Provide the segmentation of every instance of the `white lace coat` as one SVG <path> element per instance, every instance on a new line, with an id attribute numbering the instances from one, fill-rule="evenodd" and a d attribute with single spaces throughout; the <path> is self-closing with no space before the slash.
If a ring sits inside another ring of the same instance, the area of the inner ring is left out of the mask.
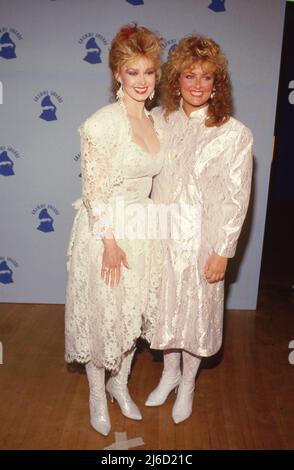
<path id="1" fill-rule="evenodd" d="M 150 196 L 152 177 L 161 170 L 163 159 L 162 153 L 152 156 L 146 152 L 132 140 L 132 129 L 124 105 L 120 103 L 114 103 L 100 109 L 80 126 L 82 179 L 83 185 L 82 198 L 73 204 L 78 211 L 74 221 L 68 251 L 68 282 L 66 294 L 65 327 L 66 350 L 65 357 L 68 362 L 76 361 L 85 363 L 91 360 L 97 365 L 114 370 L 119 368 L 122 355 L 132 348 L 137 338 L 141 335 L 150 340 L 155 315 L 157 311 L 158 290 L 161 264 L 160 260 L 161 246 L 153 240 L 144 239 L 144 234 L 140 236 L 119 232 L 114 223 L 115 217 L 131 217 L 132 227 L 134 221 L 128 212 L 132 204 L 140 204 L 140 217 L 152 202 Z M 122 268 L 122 276 L 119 285 L 115 287 L 107 286 L 101 278 L 101 265 L 104 246 L 100 236 L 109 226 L 114 233 L 120 247 L 125 251 L 130 269 Z M 112 209 L 114 214 L 114 220 L 110 216 Z M 136 221 L 141 225 L 141 219 Z"/>
<path id="2" fill-rule="evenodd" d="M 226 257 L 233 257 L 247 209 L 250 193 L 252 166 L 252 136 L 250 130 L 233 118 L 220 127 L 205 127 L 206 108 L 193 112 L 188 119 L 182 108 L 172 113 L 166 123 L 160 108 L 156 108 L 152 114 L 163 135 L 162 148 L 166 155 L 163 170 L 154 180 L 152 199 L 157 203 L 175 203 L 184 202 L 190 205 L 190 223 L 194 231 L 194 243 L 189 244 L 180 240 L 171 239 L 166 245 L 162 285 L 157 323 L 151 345 L 155 349 L 181 348 L 201 356 L 210 356 L 218 351 L 222 343 L 224 282 L 210 284 L 206 281 L 203 274 L 204 266 L 209 256 L 213 252 Z M 192 209 L 197 208 L 196 216 Z"/>

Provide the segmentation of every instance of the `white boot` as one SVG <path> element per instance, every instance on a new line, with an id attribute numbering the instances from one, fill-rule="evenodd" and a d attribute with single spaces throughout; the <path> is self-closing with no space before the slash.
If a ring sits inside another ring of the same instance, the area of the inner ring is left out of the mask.
<path id="1" fill-rule="evenodd" d="M 183 351 L 183 374 L 181 382 L 179 386 L 178 391 L 177 397 L 173 407 L 172 414 L 173 419 L 176 424 L 185 420 L 191 416 L 192 412 L 195 384 L 195 380 L 198 369 L 202 359 L 198 357 Z"/>
<path id="2" fill-rule="evenodd" d="M 132 399 L 127 388 L 128 378 L 130 372 L 131 364 L 135 350 L 133 350 L 125 355 L 122 361 L 120 369 L 118 373 L 112 376 L 108 381 L 106 385 L 106 389 L 109 393 L 112 401 L 113 402 L 115 398 L 121 409 L 123 415 L 131 419 L 137 420 L 141 420 L 142 416 L 139 409 Z"/>
<path id="3" fill-rule="evenodd" d="M 163 404 L 172 390 L 177 388 L 181 380 L 181 372 L 180 368 L 181 352 L 174 352 L 164 351 L 164 367 L 162 375 L 160 381 L 158 385 L 150 394 L 145 402 L 145 406 L 158 406 Z"/>
<path id="4" fill-rule="evenodd" d="M 96 367 L 92 361 L 91 361 L 86 364 L 86 371 L 88 379 L 90 392 L 89 402 L 90 412 L 90 422 L 93 428 L 98 432 L 105 436 L 109 434 L 111 427 L 107 404 L 105 389 L 105 369 Z"/>

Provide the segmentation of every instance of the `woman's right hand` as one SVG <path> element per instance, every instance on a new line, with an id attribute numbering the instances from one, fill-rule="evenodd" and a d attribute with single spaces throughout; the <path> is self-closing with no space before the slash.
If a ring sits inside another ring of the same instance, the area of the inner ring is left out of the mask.
<path id="1" fill-rule="evenodd" d="M 121 269 L 122 263 L 128 270 L 129 268 L 125 252 L 119 247 L 114 239 L 104 240 L 104 251 L 102 261 L 101 276 L 108 286 L 109 282 L 111 286 L 117 285 L 119 283 L 121 275 Z"/>

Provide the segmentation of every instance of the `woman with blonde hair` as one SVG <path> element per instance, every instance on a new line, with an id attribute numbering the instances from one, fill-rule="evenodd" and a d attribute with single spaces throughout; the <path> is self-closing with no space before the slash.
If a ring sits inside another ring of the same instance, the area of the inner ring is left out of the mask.
<path id="1" fill-rule="evenodd" d="M 164 67 L 161 90 L 163 108 L 155 108 L 153 115 L 157 126 L 163 134 L 162 146 L 165 156 L 163 170 L 155 178 L 152 197 L 156 203 L 177 204 L 180 212 L 180 234 L 174 230 L 172 220 L 170 238 L 166 245 L 162 284 L 159 305 L 159 312 L 151 347 L 164 350 L 164 368 L 159 384 L 146 401 L 146 406 L 157 406 L 163 404 L 172 389 L 179 389 L 172 413 L 175 424 L 184 421 L 192 414 L 195 380 L 202 357 L 212 356 L 220 349 L 222 341 L 224 280 L 228 258 L 234 256 L 238 239 L 246 213 L 250 194 L 252 163 L 252 136 L 250 130 L 231 116 L 231 92 L 227 61 L 219 46 L 214 40 L 201 36 L 192 36 L 182 39 L 170 55 Z"/>
<path id="2" fill-rule="evenodd" d="M 150 194 L 153 176 L 161 170 L 163 159 L 158 138 L 153 126 L 153 122 L 145 106 L 151 104 L 161 73 L 161 42 L 157 35 L 146 28 L 135 25 L 127 25 L 121 29 L 112 41 L 109 57 L 109 63 L 113 78 L 113 88 L 117 101 L 98 110 L 80 126 L 81 143 L 82 197 L 75 205 L 78 211 L 74 221 L 69 247 L 68 282 L 66 297 L 65 329 L 66 343 L 66 361 L 85 363 L 90 392 L 90 416 L 92 425 L 100 434 L 107 435 L 111 428 L 105 391 L 105 369 L 111 370 L 112 374 L 106 386 L 111 398 L 116 399 L 124 416 L 137 420 L 142 419 L 141 413 L 129 394 L 127 384 L 136 341 L 140 334 L 149 340 L 156 310 L 160 268 L 156 242 L 148 239 L 145 228 L 146 214 L 151 203 Z"/>

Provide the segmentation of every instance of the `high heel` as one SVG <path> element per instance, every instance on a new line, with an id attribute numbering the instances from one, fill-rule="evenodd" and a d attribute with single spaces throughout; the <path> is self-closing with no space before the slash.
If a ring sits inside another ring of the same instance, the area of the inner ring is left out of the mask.
<path id="1" fill-rule="evenodd" d="M 165 403 L 168 396 L 172 390 L 175 390 L 175 394 L 181 381 L 181 375 L 180 371 L 173 375 L 163 372 L 160 381 L 158 385 L 150 394 L 145 402 L 145 406 L 159 406 Z"/>
<path id="2" fill-rule="evenodd" d="M 193 405 L 194 393 L 195 383 L 188 382 L 186 383 L 182 380 L 179 386 L 178 391 L 177 397 L 172 410 L 172 416 L 173 420 L 176 424 L 181 422 L 187 419 L 191 416 L 192 412 Z"/>
<path id="3" fill-rule="evenodd" d="M 129 393 L 127 386 L 119 383 L 115 377 L 111 377 L 108 381 L 106 385 L 106 389 L 110 396 L 112 402 L 116 400 L 120 407 L 122 414 L 128 418 L 136 420 L 142 420 L 142 416 L 139 409 L 132 399 Z"/>

